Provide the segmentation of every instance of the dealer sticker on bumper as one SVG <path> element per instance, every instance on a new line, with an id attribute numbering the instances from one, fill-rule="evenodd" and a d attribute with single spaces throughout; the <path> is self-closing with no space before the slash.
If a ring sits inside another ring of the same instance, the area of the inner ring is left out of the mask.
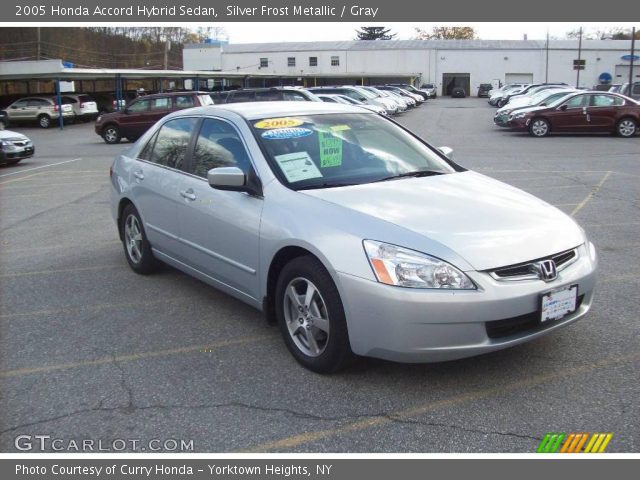
<path id="1" fill-rule="evenodd" d="M 573 285 L 569 287 L 547 293 L 542 296 L 541 323 L 550 320 L 557 320 L 575 311 L 577 307 L 578 285 Z"/>

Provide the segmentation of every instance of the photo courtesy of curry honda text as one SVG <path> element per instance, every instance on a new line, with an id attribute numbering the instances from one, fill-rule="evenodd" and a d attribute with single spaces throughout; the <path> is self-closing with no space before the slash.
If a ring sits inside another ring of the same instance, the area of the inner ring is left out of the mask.
<path id="1" fill-rule="evenodd" d="M 165 117 L 115 160 L 111 169 L 112 209 L 128 263 L 135 272 L 148 275 L 163 261 L 265 312 L 268 319 L 278 324 L 288 349 L 299 363 L 316 372 L 332 372 L 347 366 L 354 357 L 367 356 L 402 362 L 431 362 L 458 359 L 510 347 L 542 336 L 584 317 L 592 303 L 597 263 L 595 248 L 574 220 L 553 206 L 521 190 L 457 165 L 449 148 L 432 146 L 388 118 L 357 106 L 316 102 L 258 102 L 207 106 L 180 111 Z"/>

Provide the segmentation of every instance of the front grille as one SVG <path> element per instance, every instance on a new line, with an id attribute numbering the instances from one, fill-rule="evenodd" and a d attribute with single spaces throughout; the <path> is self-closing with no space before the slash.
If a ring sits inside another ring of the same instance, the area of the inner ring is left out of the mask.
<path id="1" fill-rule="evenodd" d="M 557 271 L 561 271 L 575 261 L 578 257 L 577 249 L 574 248 L 551 256 L 538 259 L 523 263 L 499 268 L 488 272 L 494 279 L 501 280 L 522 280 L 535 279 L 539 278 L 536 270 L 534 264 L 539 261 L 551 259 L 555 262 Z"/>
<path id="2" fill-rule="evenodd" d="M 485 326 L 488 337 L 492 339 L 498 339 L 526 333 L 533 333 L 543 330 L 556 323 L 553 321 L 548 321 L 543 324 L 540 320 L 541 313 L 537 311 L 531 313 L 511 318 L 493 321 L 485 322 Z M 577 311 L 584 300 L 584 295 L 577 296 L 576 309 Z"/>

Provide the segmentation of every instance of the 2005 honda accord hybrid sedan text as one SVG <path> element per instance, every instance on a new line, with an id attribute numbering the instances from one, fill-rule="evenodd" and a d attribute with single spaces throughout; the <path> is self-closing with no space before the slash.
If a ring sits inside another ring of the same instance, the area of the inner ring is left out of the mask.
<path id="1" fill-rule="evenodd" d="M 359 107 L 315 102 L 258 102 L 194 108 L 166 116 L 115 161 L 112 167 L 112 207 L 129 265 L 136 273 L 149 274 L 161 260 L 259 309 L 279 325 L 287 347 L 301 364 L 317 372 L 335 372 L 357 355 L 407 362 L 445 361 L 490 352 L 537 338 L 584 316 L 591 306 L 597 262 L 595 250 L 583 231 L 571 218 L 547 203 L 513 187 L 461 167 L 448 158 L 451 149 L 433 147 L 394 122 Z"/>

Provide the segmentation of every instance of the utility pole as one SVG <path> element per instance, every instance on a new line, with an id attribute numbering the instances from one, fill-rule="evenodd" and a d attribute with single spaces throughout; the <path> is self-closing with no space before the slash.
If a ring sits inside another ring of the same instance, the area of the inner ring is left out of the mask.
<path id="1" fill-rule="evenodd" d="M 546 56 L 545 77 L 545 83 L 548 83 L 549 63 L 549 30 L 547 30 L 546 43 Z"/>
<path id="2" fill-rule="evenodd" d="M 630 61 L 629 78 L 629 91 L 627 92 L 627 96 L 631 97 L 633 92 L 633 70 L 634 66 L 635 46 L 635 35 L 636 31 L 635 27 L 632 28 L 631 51 Z"/>
<path id="3" fill-rule="evenodd" d="M 171 47 L 171 43 L 169 39 L 167 37 L 165 41 L 164 58 L 164 69 L 167 70 L 168 68 L 168 54 Z"/>
<path id="4" fill-rule="evenodd" d="M 581 67 L 581 53 L 582 37 L 583 31 L 582 27 L 580 27 L 579 34 L 579 41 L 578 56 L 577 75 L 576 84 L 576 88 L 579 88 L 580 75 Z"/>
<path id="5" fill-rule="evenodd" d="M 37 35 L 37 53 L 36 58 L 37 60 L 41 60 L 41 29 L 40 27 L 36 27 Z"/>

